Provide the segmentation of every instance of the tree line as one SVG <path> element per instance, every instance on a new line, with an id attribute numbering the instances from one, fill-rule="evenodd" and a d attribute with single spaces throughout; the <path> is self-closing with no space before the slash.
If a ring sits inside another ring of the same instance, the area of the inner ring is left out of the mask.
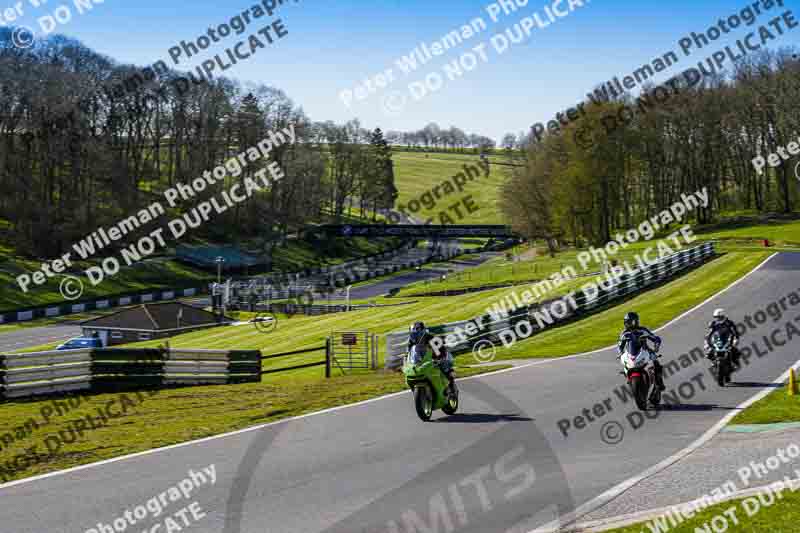
<path id="1" fill-rule="evenodd" d="M 562 131 L 537 140 L 531 133 L 504 136 L 503 145 L 522 149 L 521 165 L 503 187 L 500 207 L 514 228 L 531 239 L 545 239 L 553 252 L 563 242 L 605 244 L 616 231 L 629 229 L 680 199 L 682 193 L 689 194 L 706 187 L 712 197 L 709 207 L 691 213 L 696 223 L 710 223 L 720 215 L 745 210 L 758 213 L 791 213 L 797 208 L 800 184 L 794 173 L 798 158 L 759 174 L 752 163 L 754 157 L 767 155 L 797 139 L 800 128 L 800 62 L 794 49 L 766 50 L 738 61 L 731 72 L 702 77 L 695 85 L 686 79 L 665 97 L 664 86 L 648 85 L 637 99 L 629 94 L 585 101 L 586 115 L 564 127 Z"/>
<path id="2" fill-rule="evenodd" d="M 0 189 L 0 218 L 8 222 L 16 251 L 22 255 L 44 258 L 56 257 L 99 227 L 111 225 L 153 202 L 163 200 L 162 191 L 179 183 L 188 183 L 264 139 L 270 131 L 279 131 L 293 123 L 298 141 L 275 148 L 268 159 L 248 166 L 243 173 L 199 194 L 185 210 L 252 176 L 270 162 L 279 162 L 286 176 L 271 189 L 218 216 L 191 236 L 201 240 L 233 241 L 257 239 L 268 253 L 305 225 L 329 217 L 339 221 L 348 209 L 347 198 L 356 196 L 364 212 L 391 207 L 396 197 L 391 149 L 380 130 L 366 132 L 356 121 L 343 125 L 312 122 L 282 90 L 264 85 L 245 85 L 225 77 L 193 81 L 187 91 L 173 82 L 184 74 L 169 70 L 131 91 L 112 91 L 143 71 L 135 66 L 118 63 L 69 38 L 54 35 L 28 49 L 15 48 L 8 28 L 0 28 Z M 180 215 L 182 206 L 167 214 L 170 219 Z"/>
<path id="3" fill-rule="evenodd" d="M 390 144 L 418 149 L 447 149 L 464 153 L 471 149 L 477 153 L 493 150 L 497 143 L 491 138 L 477 134 L 469 134 L 454 126 L 444 129 L 435 123 L 430 123 L 420 130 L 411 132 L 388 131 L 385 138 Z"/>

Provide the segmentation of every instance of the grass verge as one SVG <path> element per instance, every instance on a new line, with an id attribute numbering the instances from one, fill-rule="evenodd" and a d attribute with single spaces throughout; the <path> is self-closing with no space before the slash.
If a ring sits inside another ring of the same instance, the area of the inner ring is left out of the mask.
<path id="1" fill-rule="evenodd" d="M 777 389 L 745 410 L 738 414 L 730 423 L 732 425 L 742 425 L 765 424 L 792 422 L 800 422 L 800 395 L 789 396 L 787 387 L 783 387 Z"/>

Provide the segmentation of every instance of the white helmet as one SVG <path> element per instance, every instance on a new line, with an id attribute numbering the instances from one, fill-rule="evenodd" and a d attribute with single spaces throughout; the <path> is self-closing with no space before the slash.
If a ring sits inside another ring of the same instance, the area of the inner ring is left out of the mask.
<path id="1" fill-rule="evenodd" d="M 716 318 L 725 318 L 725 314 L 724 309 L 720 308 L 717 308 L 713 313 L 713 317 Z"/>

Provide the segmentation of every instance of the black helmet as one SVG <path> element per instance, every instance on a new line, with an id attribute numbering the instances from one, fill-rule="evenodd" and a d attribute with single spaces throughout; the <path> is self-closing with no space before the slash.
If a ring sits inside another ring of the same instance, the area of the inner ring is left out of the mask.
<path id="1" fill-rule="evenodd" d="M 631 329 L 639 326 L 639 315 L 635 312 L 628 312 L 624 318 L 624 325 L 626 329 Z"/>
<path id="2" fill-rule="evenodd" d="M 411 340 L 415 343 L 419 343 L 423 337 L 427 330 L 423 322 L 419 321 L 414 324 L 411 331 Z"/>

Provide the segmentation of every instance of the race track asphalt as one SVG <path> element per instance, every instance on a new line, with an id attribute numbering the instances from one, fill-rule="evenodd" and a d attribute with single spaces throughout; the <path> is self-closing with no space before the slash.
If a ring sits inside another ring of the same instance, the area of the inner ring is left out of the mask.
<path id="1" fill-rule="evenodd" d="M 108 524 L 186 477 L 188 471 L 215 465 L 217 484 L 198 488 L 191 498 L 170 504 L 158 518 L 149 516 L 122 531 L 165 533 L 166 518 L 196 500 L 206 515 L 185 529 L 197 533 L 279 532 L 396 533 L 437 531 L 524 533 L 583 504 L 684 449 L 798 360 L 798 338 L 787 341 L 787 329 L 800 331 L 800 305 L 789 307 L 787 298 L 792 291 L 800 291 L 800 254 L 779 254 L 726 291 L 662 329 L 664 364 L 681 359 L 686 369 L 673 362 L 667 393 L 681 404 L 651 412 L 639 429 L 629 420 L 640 421 L 631 400 L 625 403 L 613 391 L 624 384 L 614 352 L 610 349 L 571 358 L 539 361 L 508 371 L 461 381 L 461 412 L 449 417 L 437 411 L 431 424 L 418 420 L 408 392 L 332 411 L 1 487 L 0 528 L 1 533 L 98 533 L 98 523 Z M 741 345 L 750 356 L 749 364 L 734 378 L 737 385 L 720 389 L 712 382 L 705 363 L 683 355 L 700 345 L 710 314 L 715 307 L 725 307 L 736 322 L 762 311 L 768 319 L 747 330 Z M 594 421 L 563 436 L 558 421 L 577 417 L 603 403 L 612 410 L 602 416 L 590 413 Z M 782 299 L 788 307 L 776 321 L 766 315 L 767 306 Z M 763 335 L 785 345 L 767 348 Z M 637 309 L 646 325 L 648 310 Z"/>
<path id="2" fill-rule="evenodd" d="M 81 327 L 74 324 L 65 323 L 46 326 L 25 328 L 0 334 L 0 352 L 18 350 L 26 347 L 42 345 L 66 340 L 81 335 Z"/>

